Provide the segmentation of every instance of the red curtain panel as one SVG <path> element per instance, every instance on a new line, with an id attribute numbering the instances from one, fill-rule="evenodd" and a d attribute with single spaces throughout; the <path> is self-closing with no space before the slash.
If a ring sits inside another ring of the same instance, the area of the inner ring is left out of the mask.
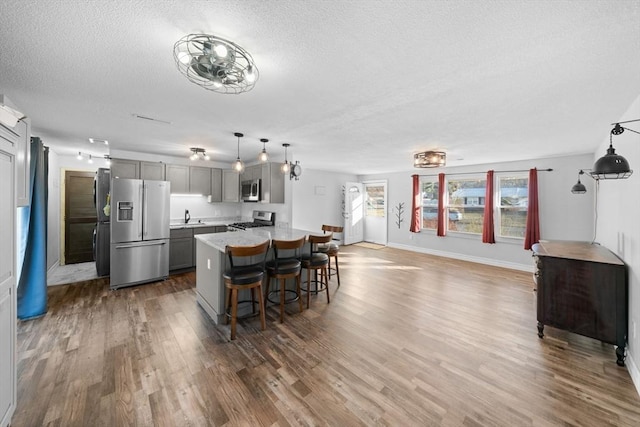
<path id="1" fill-rule="evenodd" d="M 528 203 L 526 227 L 525 231 L 524 250 L 530 250 L 532 245 L 539 242 L 540 237 L 540 233 L 538 201 L 538 192 L 537 169 L 533 168 L 529 172 Z"/>
<path id="2" fill-rule="evenodd" d="M 494 171 L 490 169 L 487 173 L 486 182 L 485 204 L 484 211 L 482 242 L 485 243 L 495 243 L 494 228 L 494 217 L 493 213 L 494 209 Z"/>
<path id="3" fill-rule="evenodd" d="M 437 230 L 437 236 L 446 236 L 446 231 L 445 222 L 447 218 L 444 205 L 446 191 L 445 182 L 445 174 L 441 172 L 438 176 L 439 187 L 438 188 L 438 207 Z"/>
<path id="4" fill-rule="evenodd" d="M 419 175 L 412 175 L 413 184 L 412 189 L 413 193 L 412 202 L 411 218 L 410 231 L 415 233 L 420 232 L 421 228 L 421 214 L 420 216 L 421 208 L 421 199 L 420 182 Z"/>

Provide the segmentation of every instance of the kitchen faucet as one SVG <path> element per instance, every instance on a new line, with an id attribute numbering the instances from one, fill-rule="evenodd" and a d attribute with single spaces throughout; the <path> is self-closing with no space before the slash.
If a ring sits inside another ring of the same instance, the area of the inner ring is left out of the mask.
<path id="1" fill-rule="evenodd" d="M 184 218 L 185 222 L 186 225 L 189 221 L 191 217 L 190 218 L 189 210 L 186 210 L 185 208 L 185 214 Z"/>

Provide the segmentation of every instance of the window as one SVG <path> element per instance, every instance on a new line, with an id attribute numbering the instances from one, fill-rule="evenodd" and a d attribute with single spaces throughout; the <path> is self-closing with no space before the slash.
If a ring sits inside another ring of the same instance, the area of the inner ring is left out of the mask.
<path id="1" fill-rule="evenodd" d="M 499 236 L 503 237 L 524 238 L 526 223 L 528 203 L 528 176 L 523 175 L 517 176 L 506 176 L 498 178 L 498 192 Z"/>
<path id="2" fill-rule="evenodd" d="M 423 178 L 421 182 L 422 192 L 422 228 L 436 230 L 437 228 L 438 189 L 439 185 L 437 179 L 434 179 Z"/>
<path id="3" fill-rule="evenodd" d="M 384 197 L 385 193 L 384 189 L 384 185 L 365 184 L 366 200 L 366 208 L 365 215 L 371 217 L 385 217 L 385 202 Z"/>
<path id="4" fill-rule="evenodd" d="M 478 234 L 482 234 L 486 191 L 486 178 L 466 178 L 462 179 L 450 178 L 448 181 L 448 195 L 449 201 L 447 209 L 448 213 L 448 230 L 453 231 Z"/>

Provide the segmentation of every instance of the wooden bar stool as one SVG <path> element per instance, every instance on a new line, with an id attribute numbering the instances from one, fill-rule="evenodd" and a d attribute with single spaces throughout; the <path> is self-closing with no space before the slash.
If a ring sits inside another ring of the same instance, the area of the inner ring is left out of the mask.
<path id="1" fill-rule="evenodd" d="M 321 236 L 309 235 L 308 238 L 310 244 L 309 247 L 309 253 L 302 256 L 302 268 L 307 269 L 307 279 L 306 283 L 307 301 L 307 310 L 310 306 L 311 283 L 310 276 L 311 269 L 315 271 L 316 279 L 315 281 L 316 287 L 315 293 L 326 291 L 327 295 L 327 303 L 330 303 L 330 299 L 328 283 L 328 272 L 327 268 L 329 263 L 329 256 L 325 253 L 319 252 L 317 248 L 319 244 L 326 244 L 330 242 L 332 238 L 332 232 Z M 320 272 L 320 281 L 318 282 L 317 277 L 318 269 Z"/>
<path id="2" fill-rule="evenodd" d="M 226 319 L 231 319 L 231 326 L 230 339 L 235 340 L 238 305 L 242 303 L 252 303 L 252 311 L 255 315 L 255 290 L 258 290 L 259 305 L 261 324 L 261 329 L 266 330 L 266 323 L 264 309 L 265 308 L 262 291 L 262 283 L 264 276 L 266 255 L 269 247 L 269 242 L 268 240 L 260 244 L 252 246 L 226 246 L 225 252 L 229 262 L 229 266 L 223 274 L 226 290 L 227 288 L 226 296 L 225 311 Z M 251 300 L 238 301 L 238 291 L 247 289 L 251 289 Z"/>
<path id="3" fill-rule="evenodd" d="M 274 254 L 274 259 L 266 262 L 267 282 L 265 292 L 265 297 L 267 301 L 277 303 L 269 298 L 270 295 L 278 292 L 280 305 L 280 322 L 283 324 L 285 304 L 293 301 L 298 300 L 300 312 L 303 311 L 300 280 L 301 272 L 301 261 L 302 251 L 306 238 L 303 237 L 299 239 L 290 241 L 284 240 L 272 240 L 272 246 Z M 296 278 L 296 291 L 286 290 L 286 279 Z M 280 281 L 280 287 L 279 291 L 269 292 L 271 281 L 273 278 Z M 292 292 L 296 294 L 295 298 L 287 300 L 285 296 L 287 292 Z"/>
<path id="4" fill-rule="evenodd" d="M 319 251 L 327 254 L 329 258 L 328 271 L 329 279 L 331 279 L 331 273 L 334 269 L 338 282 L 338 286 L 340 286 L 340 278 L 338 260 L 339 246 L 338 241 L 340 240 L 336 238 L 336 233 L 343 233 L 343 227 L 339 226 L 323 225 L 322 229 L 325 234 L 329 232 L 333 233 L 332 241 L 326 244 L 319 244 L 318 249 Z M 335 261 L 335 268 L 331 268 L 331 257 L 334 257 Z"/>

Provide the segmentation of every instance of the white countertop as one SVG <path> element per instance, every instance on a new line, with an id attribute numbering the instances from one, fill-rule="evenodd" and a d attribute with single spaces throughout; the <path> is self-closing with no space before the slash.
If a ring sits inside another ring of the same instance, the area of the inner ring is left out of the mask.
<path id="1" fill-rule="evenodd" d="M 170 222 L 170 229 L 193 228 L 199 227 L 216 226 L 225 226 L 230 223 L 235 222 L 232 220 L 208 220 L 200 222 L 195 221 L 187 223 L 181 222 Z"/>
<path id="2" fill-rule="evenodd" d="M 315 232 L 290 228 L 262 227 L 239 231 L 196 235 L 195 238 L 208 245 L 221 251 L 225 251 L 226 245 L 236 245 L 247 246 L 259 244 L 267 240 L 295 240 L 310 234 L 317 235 L 322 235 L 322 231 Z"/>

